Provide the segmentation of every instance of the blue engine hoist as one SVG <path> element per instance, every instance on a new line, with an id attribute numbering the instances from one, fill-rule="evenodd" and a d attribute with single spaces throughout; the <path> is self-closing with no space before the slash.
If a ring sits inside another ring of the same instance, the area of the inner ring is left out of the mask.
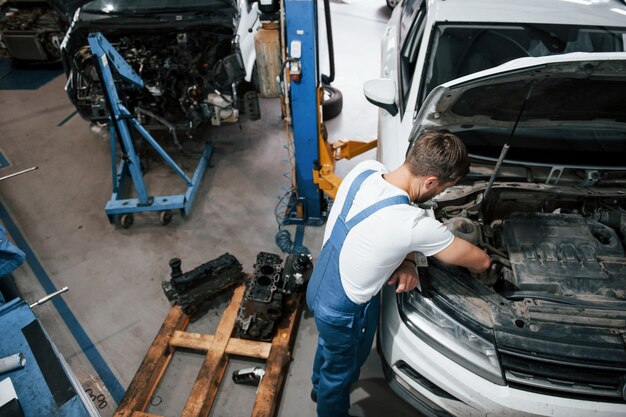
<path id="1" fill-rule="evenodd" d="M 174 210 L 180 210 L 182 216 L 188 216 L 213 150 L 210 144 L 206 144 L 191 180 L 125 106 L 118 93 L 111 69 L 112 66 L 122 79 L 140 88 L 145 86 L 140 77 L 115 49 L 101 33 L 91 33 L 88 37 L 88 43 L 96 60 L 108 112 L 112 171 L 112 196 L 104 209 L 111 223 L 118 221 L 125 228 L 130 227 L 134 219 L 133 214 L 140 212 L 159 212 L 161 224 L 169 224 Z M 184 194 L 153 197 L 149 195 L 143 176 L 139 157 L 131 136 L 131 128 L 135 129 L 175 171 L 183 180 L 188 187 Z M 128 198 L 128 176 L 133 182 L 136 198 Z M 122 154 L 119 165 L 117 161 L 117 146 L 118 140 Z"/>

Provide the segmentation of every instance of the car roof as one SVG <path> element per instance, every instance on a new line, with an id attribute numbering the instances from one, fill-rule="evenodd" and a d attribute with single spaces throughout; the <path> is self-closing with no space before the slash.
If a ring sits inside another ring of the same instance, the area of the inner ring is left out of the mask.
<path id="1" fill-rule="evenodd" d="M 562 24 L 574 24 L 582 26 L 609 26 L 622 27 L 626 26 L 626 3 L 622 0 L 428 0 L 428 14 L 433 23 L 442 21 L 455 22 L 479 22 L 518 23 Z"/>

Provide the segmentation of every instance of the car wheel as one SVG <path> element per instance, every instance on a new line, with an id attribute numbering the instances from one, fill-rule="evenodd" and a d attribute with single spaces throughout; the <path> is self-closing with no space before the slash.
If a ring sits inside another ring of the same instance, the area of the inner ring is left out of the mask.
<path id="1" fill-rule="evenodd" d="M 323 85 L 324 95 L 324 100 L 322 106 L 322 113 L 324 121 L 332 119 L 336 117 L 341 113 L 343 104 L 343 100 L 342 93 L 337 89 L 331 86 L 327 85 Z"/>
<path id="2" fill-rule="evenodd" d="M 391 9 L 394 9 L 400 2 L 400 0 L 386 0 L 386 2 L 387 6 Z"/>

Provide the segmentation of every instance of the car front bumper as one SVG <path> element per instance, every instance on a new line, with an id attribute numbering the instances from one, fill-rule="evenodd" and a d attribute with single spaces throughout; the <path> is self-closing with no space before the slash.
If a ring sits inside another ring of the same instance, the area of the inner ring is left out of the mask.
<path id="1" fill-rule="evenodd" d="M 598 402 L 573 399 L 534 393 L 492 383 L 461 366 L 440 353 L 415 335 L 401 320 L 394 290 L 384 290 L 383 295 L 382 316 L 379 328 L 379 350 L 386 376 L 391 388 L 401 397 L 428 417 L 466 416 L 513 417 L 547 416 L 558 417 L 626 417 L 626 404 Z"/>

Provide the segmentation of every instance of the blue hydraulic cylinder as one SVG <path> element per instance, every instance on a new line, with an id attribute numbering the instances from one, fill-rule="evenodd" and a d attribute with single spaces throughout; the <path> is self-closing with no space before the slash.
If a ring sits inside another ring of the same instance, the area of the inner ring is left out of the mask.
<path id="1" fill-rule="evenodd" d="M 300 81 L 290 81 L 290 95 L 295 153 L 295 166 L 296 176 L 298 213 L 306 224 L 321 224 L 324 220 L 325 215 L 322 211 L 324 201 L 322 193 L 313 181 L 314 162 L 319 160 L 318 140 L 319 110 L 317 92 L 319 80 L 318 56 L 317 21 L 317 5 L 315 0 L 284 0 L 288 57 L 291 62 L 299 63 L 301 74 Z"/>

